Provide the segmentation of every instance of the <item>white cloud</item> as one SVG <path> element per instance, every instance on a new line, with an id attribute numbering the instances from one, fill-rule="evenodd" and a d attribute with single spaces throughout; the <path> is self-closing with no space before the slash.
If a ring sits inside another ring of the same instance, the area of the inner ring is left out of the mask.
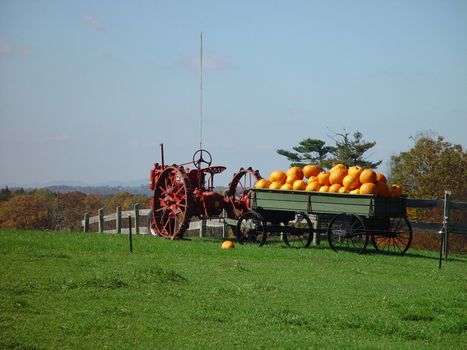
<path id="1" fill-rule="evenodd" d="M 85 15 L 84 17 L 83 15 L 83 22 L 88 26 L 99 31 L 101 31 L 105 32 L 106 30 L 106 29 L 102 23 L 97 20 L 93 17 L 89 15 Z"/>
<path id="2" fill-rule="evenodd" d="M 11 56 L 15 55 L 20 56 L 26 56 L 30 55 L 31 51 L 29 48 L 25 47 L 12 47 L 7 41 L 0 39 L 0 55 L 5 56 Z"/>
<path id="3" fill-rule="evenodd" d="M 207 55 L 203 56 L 203 70 L 214 71 L 231 70 L 237 68 L 231 61 L 227 59 L 222 57 L 218 57 Z M 184 59 L 184 64 L 187 69 L 195 71 L 199 71 L 200 67 L 200 57 L 192 56 L 193 57 L 188 57 Z"/>

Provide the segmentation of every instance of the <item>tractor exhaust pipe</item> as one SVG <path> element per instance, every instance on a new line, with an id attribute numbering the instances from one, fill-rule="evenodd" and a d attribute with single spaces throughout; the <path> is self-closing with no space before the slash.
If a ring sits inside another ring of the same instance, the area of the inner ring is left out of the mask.
<path id="1" fill-rule="evenodd" d="M 165 165 L 164 162 L 164 152 L 163 143 L 160 144 L 161 158 L 161 162 L 163 169 Z"/>

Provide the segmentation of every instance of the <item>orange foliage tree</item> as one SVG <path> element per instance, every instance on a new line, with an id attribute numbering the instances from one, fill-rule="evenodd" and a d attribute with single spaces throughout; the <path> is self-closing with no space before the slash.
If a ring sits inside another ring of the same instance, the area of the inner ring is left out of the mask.
<path id="1" fill-rule="evenodd" d="M 23 195 L 14 197 L 7 202 L 3 203 L 0 209 L 0 220 L 1 226 L 5 228 L 28 229 L 50 229 L 52 225 L 52 214 L 50 208 L 44 198 L 39 195 L 33 194 Z"/>

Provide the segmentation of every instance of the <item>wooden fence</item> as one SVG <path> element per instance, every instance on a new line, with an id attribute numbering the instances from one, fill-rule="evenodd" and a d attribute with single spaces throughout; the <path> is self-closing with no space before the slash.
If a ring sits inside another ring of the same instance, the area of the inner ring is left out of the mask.
<path id="1" fill-rule="evenodd" d="M 129 230 L 128 223 L 131 221 L 127 219 L 131 216 L 132 229 L 132 233 L 139 234 L 150 234 L 150 221 L 149 216 L 152 209 L 140 209 L 137 202 L 132 210 L 122 211 L 121 207 L 117 207 L 114 213 L 104 215 L 103 208 L 99 209 L 96 216 L 90 216 L 89 213 L 85 213 L 84 218 L 81 223 L 84 232 L 117 233 L 128 234 Z M 199 220 L 193 220 L 190 222 L 188 230 L 194 230 L 199 231 L 199 236 L 201 237 L 205 236 L 210 227 L 221 231 L 222 237 L 227 238 L 227 228 L 222 218 L 217 219 Z M 92 230 L 90 225 L 94 225 L 96 229 Z M 114 223 L 113 225 L 107 225 L 107 223 Z M 112 228 L 108 228 L 107 226 L 112 226 Z"/>
<path id="2" fill-rule="evenodd" d="M 89 213 L 86 213 L 82 222 L 83 232 L 124 233 L 129 233 L 128 222 L 128 217 L 131 216 L 132 228 L 134 233 L 139 234 L 149 234 L 149 219 L 150 209 L 140 209 L 139 204 L 135 204 L 133 210 L 122 211 L 121 207 L 117 207 L 114 213 L 104 215 L 103 208 L 98 210 L 97 216 L 90 217 Z M 443 208 L 444 218 L 443 222 L 438 223 L 428 222 L 421 222 L 411 221 L 412 227 L 414 231 L 424 231 L 442 233 L 460 233 L 464 234 L 467 233 L 467 225 L 450 223 L 450 214 L 452 210 L 467 210 L 467 202 L 452 201 L 450 192 L 446 190 L 444 200 L 434 200 L 408 199 L 408 208 Z M 222 218 L 217 219 L 205 220 L 194 220 L 190 223 L 189 230 L 199 230 L 200 237 L 204 236 L 209 228 L 222 229 L 222 237 L 226 239 L 227 233 L 227 228 Z M 115 222 L 110 229 L 106 223 Z M 97 225 L 97 229 L 91 230 L 91 225 Z M 319 244 L 319 238 L 315 241 Z"/>

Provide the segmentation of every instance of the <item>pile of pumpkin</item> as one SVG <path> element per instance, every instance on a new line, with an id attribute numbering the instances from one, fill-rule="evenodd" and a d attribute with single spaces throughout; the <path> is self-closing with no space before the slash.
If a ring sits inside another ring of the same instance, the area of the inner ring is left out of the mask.
<path id="1" fill-rule="evenodd" d="M 268 179 L 261 179 L 256 182 L 255 188 L 289 190 L 299 190 L 340 193 L 361 194 L 371 194 L 380 197 L 386 198 L 390 197 L 397 198 L 402 195 L 402 189 L 400 185 L 394 184 L 388 187 L 386 178 L 382 173 L 369 169 L 364 169 L 358 166 L 352 166 L 348 168 L 343 164 L 337 164 L 328 171 L 322 169 L 316 165 L 307 165 L 302 168 L 295 166 L 291 167 L 285 172 L 280 170 L 276 170 L 271 173 Z"/>

